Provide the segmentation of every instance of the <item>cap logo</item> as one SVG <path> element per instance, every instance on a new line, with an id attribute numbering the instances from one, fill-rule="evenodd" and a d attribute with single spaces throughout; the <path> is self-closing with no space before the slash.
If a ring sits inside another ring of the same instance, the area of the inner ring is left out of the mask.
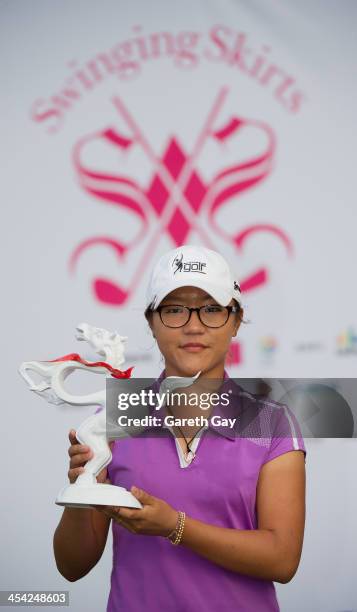
<path id="1" fill-rule="evenodd" d="M 240 286 L 235 280 L 234 283 L 234 289 L 239 291 L 240 293 L 241 291 Z"/>
<path id="2" fill-rule="evenodd" d="M 172 266 L 176 266 L 174 270 L 174 275 L 177 272 L 197 272 L 202 274 L 206 274 L 206 271 L 204 271 L 206 264 L 205 262 L 195 261 L 189 261 L 183 262 L 183 254 L 182 252 L 180 259 L 177 255 L 173 261 Z"/>

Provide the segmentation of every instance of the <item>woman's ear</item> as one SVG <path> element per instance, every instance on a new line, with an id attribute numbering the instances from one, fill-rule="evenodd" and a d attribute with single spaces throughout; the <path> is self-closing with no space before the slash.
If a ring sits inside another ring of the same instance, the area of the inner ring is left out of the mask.
<path id="1" fill-rule="evenodd" d="M 234 334 L 233 332 L 232 337 L 236 336 L 240 326 L 243 318 L 244 311 L 242 308 L 240 312 L 240 317 L 238 321 L 236 323 L 234 329 Z"/>

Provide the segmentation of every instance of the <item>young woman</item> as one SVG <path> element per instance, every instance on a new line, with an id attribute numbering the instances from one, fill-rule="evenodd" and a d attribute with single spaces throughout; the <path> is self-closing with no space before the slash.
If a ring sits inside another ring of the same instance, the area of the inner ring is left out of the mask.
<path id="1" fill-rule="evenodd" d="M 70 581 L 78 580 L 94 567 L 102 555 L 111 521 L 113 536 L 113 564 L 107 612 L 171 611 L 200 612 L 277 612 L 279 608 L 273 582 L 288 583 L 295 575 L 301 558 L 305 518 L 305 448 L 296 419 L 286 405 L 270 402 L 246 392 L 229 378 L 225 363 L 231 340 L 238 332 L 243 316 L 240 288 L 221 254 L 201 247 L 185 245 L 166 254 L 157 263 L 150 277 L 145 315 L 164 360 L 165 368 L 152 386 L 156 391 L 167 376 L 193 377 L 200 372 L 198 380 L 211 379 L 232 388 L 231 416 L 245 415 L 252 411 L 269 417 L 275 435 L 268 439 L 255 435 L 240 437 L 233 429 L 214 424 L 213 415 L 222 415 L 222 406 L 205 409 L 206 425 L 194 427 L 183 424 L 188 413 L 188 406 L 167 406 L 160 410 L 161 416 L 173 415 L 177 420 L 174 425 L 162 426 L 165 436 L 141 435 L 112 442 L 112 462 L 98 475 L 97 480 L 126 487 L 141 501 L 142 510 L 97 506 L 93 509 L 65 508 L 54 536 L 54 551 L 58 570 Z M 92 452 L 76 440 L 75 432 L 71 431 L 69 480 L 74 483 Z M 190 416 L 202 414 L 201 408 L 189 406 Z"/>

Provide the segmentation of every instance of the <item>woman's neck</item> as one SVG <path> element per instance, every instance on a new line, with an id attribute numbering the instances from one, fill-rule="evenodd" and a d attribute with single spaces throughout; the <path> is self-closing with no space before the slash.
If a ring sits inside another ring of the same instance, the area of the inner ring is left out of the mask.
<path id="1" fill-rule="evenodd" d="M 201 370 L 201 375 L 197 378 L 201 379 L 208 378 L 213 379 L 220 380 L 224 379 L 224 362 L 223 364 L 219 364 L 208 370 L 204 371 Z M 199 367 L 196 372 L 192 373 L 187 373 L 184 368 L 178 368 L 169 364 L 165 364 L 164 375 L 165 378 L 171 376 L 189 377 L 193 377 L 200 371 Z"/>

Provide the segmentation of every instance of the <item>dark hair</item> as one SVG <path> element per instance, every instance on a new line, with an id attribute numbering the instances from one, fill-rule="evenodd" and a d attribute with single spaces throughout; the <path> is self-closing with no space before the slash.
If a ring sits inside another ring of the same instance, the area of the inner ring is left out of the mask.
<path id="1" fill-rule="evenodd" d="M 150 302 L 152 303 L 148 305 L 144 312 L 144 315 L 147 320 L 151 317 L 154 310 L 154 302 Z"/>
<path id="2" fill-rule="evenodd" d="M 237 300 L 234 299 L 234 301 L 238 307 L 239 309 L 236 313 L 240 320 L 243 324 L 247 323 L 248 321 L 243 320 L 242 315 L 243 308 L 240 305 L 237 301 Z"/>

